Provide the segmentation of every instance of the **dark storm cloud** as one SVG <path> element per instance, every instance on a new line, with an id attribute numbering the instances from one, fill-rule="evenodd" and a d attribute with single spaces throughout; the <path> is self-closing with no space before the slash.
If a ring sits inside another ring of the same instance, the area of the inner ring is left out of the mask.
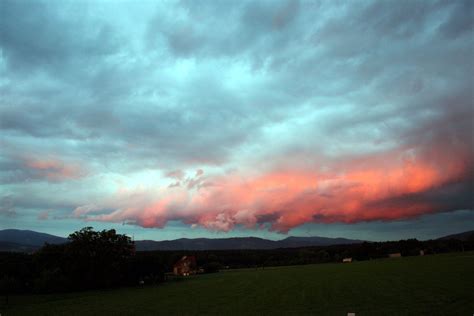
<path id="1" fill-rule="evenodd" d="M 367 205 L 367 207 L 378 207 L 382 210 L 388 206 L 403 209 L 415 204 L 430 205 L 433 212 L 446 212 L 467 209 L 474 209 L 474 199 L 471 194 L 474 190 L 474 178 L 472 172 L 466 176 L 466 179 L 460 179 L 455 182 L 443 184 L 437 187 L 422 192 L 405 194 L 398 196 L 391 197 L 387 199 L 380 200 Z"/>

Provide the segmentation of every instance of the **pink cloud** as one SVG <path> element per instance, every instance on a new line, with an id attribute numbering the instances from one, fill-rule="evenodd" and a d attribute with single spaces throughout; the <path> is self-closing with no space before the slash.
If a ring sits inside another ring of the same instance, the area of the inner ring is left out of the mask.
<path id="1" fill-rule="evenodd" d="M 71 179 L 76 179 L 82 177 L 85 173 L 78 164 L 70 163 L 57 159 L 47 158 L 42 159 L 36 158 L 25 158 L 25 166 L 31 170 L 34 171 L 35 175 L 41 178 L 45 178 L 50 181 L 61 181 Z"/>
<path id="2" fill-rule="evenodd" d="M 328 164 L 324 172 L 317 169 L 307 170 L 276 169 L 253 176 L 246 176 L 235 173 L 216 176 L 204 176 L 198 172 L 195 178 L 187 179 L 187 186 L 137 192 L 120 192 L 103 205 L 94 208 L 112 208 L 113 212 L 100 215 L 85 215 L 90 220 L 121 222 L 131 222 L 144 227 L 164 227 L 169 220 L 179 220 L 194 227 L 198 225 L 211 230 L 228 231 L 239 225 L 249 228 L 258 228 L 268 222 L 272 230 L 285 232 L 294 227 L 311 222 L 331 223 L 336 222 L 353 223 L 362 221 L 393 220 L 413 217 L 428 213 L 453 210 L 449 203 L 437 201 L 432 192 L 461 181 L 472 181 L 469 177 L 472 160 L 468 153 L 458 151 L 460 155 L 448 155 L 442 151 L 435 155 L 409 149 L 350 161 L 338 161 Z M 208 186 L 199 183 L 213 183 Z"/>

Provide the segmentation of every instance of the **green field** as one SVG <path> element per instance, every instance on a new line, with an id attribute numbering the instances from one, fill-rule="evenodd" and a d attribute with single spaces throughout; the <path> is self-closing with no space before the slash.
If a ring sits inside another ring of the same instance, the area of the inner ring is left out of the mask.
<path id="1" fill-rule="evenodd" d="M 96 291 L 56 295 L 11 296 L 9 306 L 0 308 L 1 316 L 16 315 L 133 315 L 195 315 L 199 314 L 228 315 L 343 315 L 353 311 L 358 315 L 474 315 L 474 252 L 454 254 L 377 260 L 347 264 L 328 264 L 228 271 L 214 274 L 196 276 L 151 287 Z"/>

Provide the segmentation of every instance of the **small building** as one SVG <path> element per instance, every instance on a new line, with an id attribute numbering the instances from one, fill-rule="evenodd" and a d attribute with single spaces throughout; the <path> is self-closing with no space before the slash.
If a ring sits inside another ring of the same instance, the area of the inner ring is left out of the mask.
<path id="1" fill-rule="evenodd" d="M 424 256 L 425 254 L 424 250 L 420 250 L 419 254 L 420 256 Z"/>
<path id="2" fill-rule="evenodd" d="M 174 264 L 173 269 L 173 273 L 174 275 L 183 276 L 188 276 L 192 274 L 195 274 L 197 269 L 196 260 L 195 256 L 184 256 Z"/>
<path id="3" fill-rule="evenodd" d="M 397 252 L 399 253 L 392 253 L 387 256 L 390 258 L 397 258 L 402 257 L 401 254 L 402 253 Z"/>
<path id="4" fill-rule="evenodd" d="M 345 263 L 351 263 L 352 261 L 352 257 L 348 258 L 343 258 L 342 262 Z"/>

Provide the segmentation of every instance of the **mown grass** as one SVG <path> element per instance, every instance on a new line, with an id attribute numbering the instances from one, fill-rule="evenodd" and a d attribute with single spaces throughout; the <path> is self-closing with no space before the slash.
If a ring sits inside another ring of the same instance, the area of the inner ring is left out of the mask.
<path id="1" fill-rule="evenodd" d="M 209 275 L 201 275 L 150 287 L 49 295 L 16 296 L 10 298 L 9 307 L 3 305 L 0 309 L 2 316 L 17 315 L 196 315 L 343 315 L 353 311 L 358 315 L 474 315 L 474 252 L 453 254 L 378 260 L 345 264 L 328 264 L 228 271 Z"/>

